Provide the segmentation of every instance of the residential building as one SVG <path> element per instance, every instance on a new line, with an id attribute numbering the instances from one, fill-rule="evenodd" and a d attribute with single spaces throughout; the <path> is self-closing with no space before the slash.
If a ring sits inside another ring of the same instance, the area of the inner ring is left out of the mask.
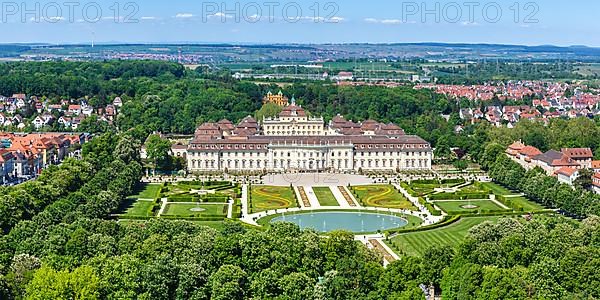
<path id="1" fill-rule="evenodd" d="M 593 154 L 592 150 L 589 148 L 564 148 L 560 150 L 562 151 L 561 152 L 571 159 L 579 164 L 584 168 L 592 168 L 592 163 L 594 155 Z"/>
<path id="2" fill-rule="evenodd" d="M 557 177 L 559 182 L 567 184 L 572 186 L 575 180 L 578 178 L 579 174 L 578 170 L 573 168 L 567 167 L 562 167 L 556 171 L 555 174 Z"/>

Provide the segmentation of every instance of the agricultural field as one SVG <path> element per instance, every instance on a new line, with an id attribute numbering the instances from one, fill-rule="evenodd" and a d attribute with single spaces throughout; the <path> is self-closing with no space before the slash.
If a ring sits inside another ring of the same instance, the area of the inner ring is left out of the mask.
<path id="1" fill-rule="evenodd" d="M 364 206 L 369 206 L 402 209 L 407 209 L 416 210 L 412 203 L 401 194 L 391 185 L 367 185 L 363 186 L 353 186 L 351 189 L 355 195 Z"/>
<path id="2" fill-rule="evenodd" d="M 271 186 L 259 186 L 252 186 L 250 194 L 250 207 L 251 213 L 284 208 L 296 207 L 297 203 L 295 199 L 293 190 L 289 187 Z"/>
<path id="3" fill-rule="evenodd" d="M 321 206 L 339 206 L 339 204 L 329 187 L 313 187 L 313 190 Z"/>
<path id="4" fill-rule="evenodd" d="M 387 244 L 391 246 L 398 255 L 403 256 L 421 256 L 428 248 L 433 247 L 450 246 L 454 247 L 464 240 L 469 230 L 473 227 L 487 221 L 495 222 L 502 217 L 496 216 L 492 217 L 476 217 L 462 218 L 458 221 L 450 225 L 440 228 L 425 231 L 401 234 L 392 238 Z"/>

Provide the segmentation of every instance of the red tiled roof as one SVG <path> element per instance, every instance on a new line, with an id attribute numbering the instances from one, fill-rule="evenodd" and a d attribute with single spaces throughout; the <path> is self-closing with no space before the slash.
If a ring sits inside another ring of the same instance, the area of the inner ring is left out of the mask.
<path id="1" fill-rule="evenodd" d="M 589 148 L 565 148 L 561 149 L 561 152 L 571 158 L 576 159 L 588 159 L 593 158 L 593 153 L 591 149 Z"/>
<path id="2" fill-rule="evenodd" d="M 537 148 L 532 146 L 526 146 L 519 150 L 519 154 L 524 155 L 531 158 L 541 154 L 543 153 Z"/>
<path id="3" fill-rule="evenodd" d="M 508 147 L 509 149 L 516 150 L 520 150 L 524 148 L 525 146 L 521 141 L 517 141 L 515 142 Z"/>
<path id="4" fill-rule="evenodd" d="M 294 104 L 291 104 L 284 108 L 280 114 L 278 115 L 281 117 L 306 117 L 307 115 L 304 109 Z"/>
<path id="5" fill-rule="evenodd" d="M 562 167 L 556 171 L 555 174 L 561 174 L 570 177 L 577 172 L 577 170 L 569 167 Z"/>

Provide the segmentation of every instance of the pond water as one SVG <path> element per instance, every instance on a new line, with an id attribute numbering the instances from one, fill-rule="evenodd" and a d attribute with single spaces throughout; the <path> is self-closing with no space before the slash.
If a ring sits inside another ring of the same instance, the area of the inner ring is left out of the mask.
<path id="1" fill-rule="evenodd" d="M 407 220 L 399 216 L 381 213 L 371 212 L 360 212 L 309 212 L 290 215 L 281 215 L 272 219 L 271 222 L 283 221 L 295 223 L 303 229 L 309 228 L 314 229 L 319 232 L 327 232 L 335 230 L 345 230 L 356 233 L 365 232 L 375 232 L 378 230 L 384 230 L 402 227 L 408 224 Z"/>

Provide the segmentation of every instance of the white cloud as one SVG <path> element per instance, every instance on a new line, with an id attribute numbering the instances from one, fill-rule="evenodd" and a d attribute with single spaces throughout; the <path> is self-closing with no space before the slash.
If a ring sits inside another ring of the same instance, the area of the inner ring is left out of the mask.
<path id="1" fill-rule="evenodd" d="M 333 17 L 328 20 L 327 21 L 327 22 L 334 23 L 339 23 L 345 21 L 346 19 L 342 17 Z"/>
<path id="2" fill-rule="evenodd" d="M 194 15 L 190 13 L 179 13 L 175 15 L 175 18 L 190 18 L 194 17 Z"/>
<path id="3" fill-rule="evenodd" d="M 460 24 L 463 26 L 479 26 L 480 24 L 476 22 L 474 22 L 465 21 Z"/>
<path id="4" fill-rule="evenodd" d="M 152 16 L 142 16 L 141 18 L 140 16 L 140 20 L 155 20 L 159 18 Z"/>
<path id="5" fill-rule="evenodd" d="M 233 16 L 232 15 L 228 15 L 222 12 L 217 12 L 217 13 L 210 15 L 207 16 L 210 18 L 233 18 Z"/>
<path id="6" fill-rule="evenodd" d="M 45 16 L 41 18 L 39 17 L 32 17 L 28 20 L 31 22 L 36 22 L 45 21 L 50 23 L 54 23 L 65 20 L 65 18 L 63 17 L 58 16 L 46 17 Z"/>
<path id="7" fill-rule="evenodd" d="M 383 24 L 389 25 L 406 24 L 413 24 L 417 22 L 413 21 L 405 21 L 398 19 L 380 19 L 370 18 L 367 18 L 363 19 L 363 21 L 368 23 Z"/>
<path id="8" fill-rule="evenodd" d="M 380 23 L 385 24 L 401 24 L 402 22 L 401 20 L 397 19 L 385 19 L 380 21 L 382 22 Z"/>

